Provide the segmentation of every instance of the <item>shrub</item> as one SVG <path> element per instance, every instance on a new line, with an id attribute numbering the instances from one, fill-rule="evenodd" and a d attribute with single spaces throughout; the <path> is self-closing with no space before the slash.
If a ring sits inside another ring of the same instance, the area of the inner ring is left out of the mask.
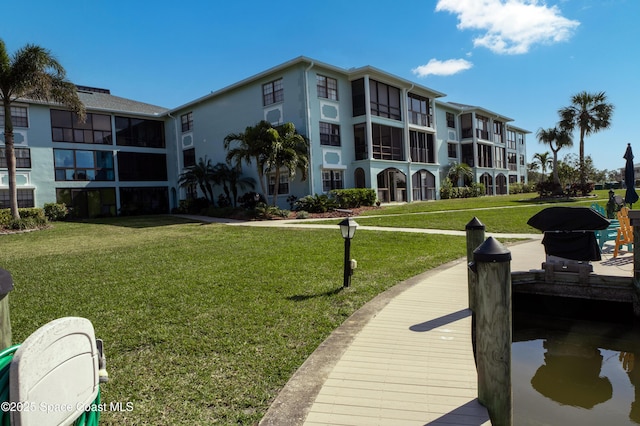
<path id="1" fill-rule="evenodd" d="M 309 212 L 302 210 L 301 210 L 296 213 L 296 218 L 299 219 L 305 219 L 309 218 Z"/>
<path id="2" fill-rule="evenodd" d="M 199 198 L 195 199 L 184 199 L 179 201 L 179 207 L 175 211 L 176 213 L 185 214 L 204 214 L 210 206 L 210 204 L 208 200 L 204 198 Z"/>
<path id="3" fill-rule="evenodd" d="M 277 217 L 288 218 L 290 212 L 289 210 L 281 209 L 276 206 L 268 205 L 264 203 L 258 203 L 255 208 L 255 214 L 256 218 L 261 219 L 271 219 Z"/>
<path id="4" fill-rule="evenodd" d="M 339 204 L 332 198 L 327 195 L 323 194 L 316 194 L 312 196 L 310 195 L 301 198 L 296 201 L 295 206 L 295 210 L 304 210 L 311 213 L 323 213 L 334 209 L 339 207 Z"/>
<path id="5" fill-rule="evenodd" d="M 376 194 L 374 190 L 370 188 L 353 188 L 351 189 L 338 189 L 330 191 L 330 196 L 335 199 L 340 208 L 357 208 L 363 206 L 373 206 L 376 201 Z"/>
<path id="6" fill-rule="evenodd" d="M 40 208 L 22 208 L 18 210 L 21 217 L 18 221 L 12 218 L 10 209 L 4 209 L 0 210 L 0 228 L 17 230 L 34 229 L 41 228 L 47 224 L 47 219 L 44 213 L 44 210 Z"/>
<path id="7" fill-rule="evenodd" d="M 66 219 L 69 213 L 68 208 L 67 210 L 66 204 L 62 203 L 46 203 L 44 206 L 44 213 L 46 218 L 50 221 L 61 221 Z"/>
<path id="8" fill-rule="evenodd" d="M 253 192 L 248 192 L 239 197 L 238 196 L 238 201 L 241 207 L 247 209 L 253 210 L 260 204 L 266 204 L 266 199 L 261 194 L 251 191 Z"/>

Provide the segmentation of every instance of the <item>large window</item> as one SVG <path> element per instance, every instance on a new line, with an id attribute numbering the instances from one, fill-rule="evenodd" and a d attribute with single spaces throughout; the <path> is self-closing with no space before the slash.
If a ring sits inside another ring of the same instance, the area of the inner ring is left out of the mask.
<path id="1" fill-rule="evenodd" d="M 114 176 L 113 155 L 111 151 L 96 151 L 82 150 L 54 149 L 55 181 L 114 181 Z"/>
<path id="2" fill-rule="evenodd" d="M 27 107 L 15 106 L 10 106 L 11 117 L 12 123 L 14 127 L 28 127 L 28 112 Z M 4 120 L 5 116 L 3 108 L 0 108 L 0 128 L 4 129 Z"/>
<path id="3" fill-rule="evenodd" d="M 289 194 L 289 177 L 287 172 L 281 172 L 279 177 L 278 190 L 278 194 Z M 268 195 L 274 195 L 275 191 L 276 179 L 275 173 L 268 174 Z"/>
<path id="4" fill-rule="evenodd" d="M 505 150 L 504 148 L 496 147 L 495 150 L 495 167 L 498 168 L 507 168 L 505 160 L 506 160 L 505 155 Z"/>
<path id="5" fill-rule="evenodd" d="M 428 98 L 427 98 L 412 94 L 408 94 L 408 98 L 407 100 L 408 104 L 409 122 L 412 124 L 427 127 L 431 127 L 432 123 L 432 116 Z"/>
<path id="6" fill-rule="evenodd" d="M 114 216 L 117 214 L 115 188 L 109 187 L 107 188 L 84 189 L 70 188 L 56 188 L 56 202 L 66 204 L 70 209 L 72 216 L 78 218 L 85 218 Z"/>
<path id="7" fill-rule="evenodd" d="M 34 198 L 34 189 L 17 189 L 17 200 L 18 208 L 31 208 L 35 207 Z M 0 190 L 0 209 L 6 209 L 10 208 L 10 197 L 9 190 Z"/>
<path id="8" fill-rule="evenodd" d="M 31 168 L 30 148 L 14 148 L 14 150 L 16 161 L 16 168 Z M 0 168 L 8 168 L 6 157 L 5 149 L 1 147 L 0 152 Z"/>
<path id="9" fill-rule="evenodd" d="M 158 214 L 169 213 L 169 199 L 167 187 L 125 187 L 120 189 L 120 210 L 122 215 Z"/>
<path id="10" fill-rule="evenodd" d="M 81 122 L 76 114 L 70 111 L 58 110 L 52 109 L 50 112 L 51 119 L 52 137 L 53 142 L 65 142 L 95 144 L 112 144 L 112 137 L 111 116 L 102 114 L 87 113 L 85 121 Z"/>
<path id="11" fill-rule="evenodd" d="M 476 114 L 476 136 L 480 139 L 489 140 L 489 118 Z"/>
<path id="12" fill-rule="evenodd" d="M 433 135 L 422 132 L 410 131 L 410 139 L 411 161 L 415 162 L 430 163 L 434 163 Z"/>
<path id="13" fill-rule="evenodd" d="M 504 123 L 503 123 L 499 121 L 494 121 L 493 124 L 493 141 L 496 143 L 504 143 L 503 137 L 504 127 Z"/>
<path id="14" fill-rule="evenodd" d="M 366 111 L 366 99 L 365 94 L 364 79 L 361 79 L 356 80 L 352 81 L 352 101 L 353 117 L 365 115 Z"/>
<path id="15" fill-rule="evenodd" d="M 319 123 L 320 133 L 320 141 L 321 145 L 336 146 L 341 146 L 340 131 L 340 126 L 332 123 L 321 122 Z"/>
<path id="16" fill-rule="evenodd" d="M 370 95 L 371 113 L 373 115 L 389 118 L 397 120 L 401 120 L 400 93 L 400 89 L 374 80 L 369 80 Z"/>
<path id="17" fill-rule="evenodd" d="M 333 78 L 327 77 L 321 75 L 317 75 L 317 96 L 321 98 L 325 98 L 338 101 L 338 95 L 337 80 Z"/>
<path id="18" fill-rule="evenodd" d="M 167 169 L 166 154 L 161 154 L 130 152 L 124 152 L 120 151 L 117 156 L 118 162 L 118 176 L 120 181 L 167 181 Z"/>
<path id="19" fill-rule="evenodd" d="M 508 165 L 508 169 L 512 171 L 516 171 L 517 169 L 517 154 L 515 153 L 508 153 L 507 157 Z"/>
<path id="20" fill-rule="evenodd" d="M 365 124 L 355 124 L 354 127 L 354 138 L 355 156 L 356 160 L 364 160 L 368 158 L 368 153 L 366 135 Z"/>
<path id="21" fill-rule="evenodd" d="M 182 132 L 187 132 L 192 130 L 193 128 L 193 114 L 194 113 L 190 112 L 189 113 L 181 115 L 181 128 Z"/>
<path id="22" fill-rule="evenodd" d="M 487 168 L 493 167 L 493 163 L 492 152 L 493 147 L 489 145 L 482 144 L 478 144 L 478 166 L 481 167 L 489 167 Z"/>
<path id="23" fill-rule="evenodd" d="M 266 106 L 275 103 L 284 101 L 283 92 L 282 78 L 274 81 L 267 83 L 262 86 L 263 90 L 263 105 Z"/>
<path id="24" fill-rule="evenodd" d="M 460 118 L 461 122 L 461 130 L 462 138 L 472 138 L 473 136 L 473 131 L 472 114 L 470 113 L 464 113 L 466 114 L 462 114 Z"/>
<path id="25" fill-rule="evenodd" d="M 507 145 L 509 149 L 517 149 L 516 142 L 516 133 L 512 130 L 508 130 L 507 133 Z"/>
<path id="26" fill-rule="evenodd" d="M 164 129 L 164 123 L 161 121 L 148 120 L 137 118 L 115 116 L 116 132 L 116 145 L 127 146 L 149 147 L 160 148 L 165 148 Z"/>
<path id="27" fill-rule="evenodd" d="M 343 172 L 339 170 L 323 170 L 322 175 L 323 191 L 327 192 L 334 189 L 343 189 Z"/>
<path id="28" fill-rule="evenodd" d="M 461 147 L 461 162 L 466 164 L 472 167 L 474 167 L 475 162 L 474 159 L 474 155 L 473 144 L 469 143 L 467 144 L 462 144 Z"/>
<path id="29" fill-rule="evenodd" d="M 405 161 L 403 138 L 402 135 L 403 132 L 401 128 L 386 126 L 378 124 L 372 124 L 373 154 L 374 159 Z"/>

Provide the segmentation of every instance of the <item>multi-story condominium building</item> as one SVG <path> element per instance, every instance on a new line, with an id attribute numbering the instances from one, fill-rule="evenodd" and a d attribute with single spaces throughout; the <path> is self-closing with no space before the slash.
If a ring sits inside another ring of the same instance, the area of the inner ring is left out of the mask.
<path id="1" fill-rule="evenodd" d="M 12 107 L 16 147 L 20 207 L 41 206 L 49 202 L 63 202 L 72 207 L 78 217 L 137 213 L 168 212 L 188 195 L 178 184 L 179 175 L 203 157 L 214 163 L 225 162 L 224 137 L 265 120 L 275 125 L 290 122 L 309 140 L 309 177 L 305 182 L 297 178 L 291 182 L 285 173 L 275 182 L 275 174 L 267 175 L 267 197 L 278 186 L 282 207 L 287 207 L 286 197 L 325 193 L 333 189 L 358 187 L 375 189 L 381 202 L 405 202 L 436 199 L 449 164 L 463 161 L 474 169 L 474 181 L 484 183 L 488 194 L 505 194 L 511 182 L 526 182 L 526 130 L 510 125 L 511 119 L 482 108 L 441 101 L 445 94 L 369 66 L 346 70 L 302 56 L 176 108 L 166 109 L 114 96 L 106 90 L 78 87 L 79 94 L 88 111 L 86 123 L 79 123 L 72 113 L 57 105 L 25 100 Z M 7 177 L 4 150 L 0 148 L 0 208 L 8 205 Z M 255 167 L 243 166 L 243 174 L 257 178 Z"/>

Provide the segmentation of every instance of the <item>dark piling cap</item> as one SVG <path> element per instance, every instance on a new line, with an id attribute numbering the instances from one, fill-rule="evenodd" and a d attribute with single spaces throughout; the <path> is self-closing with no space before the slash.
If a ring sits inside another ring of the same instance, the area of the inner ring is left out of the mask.
<path id="1" fill-rule="evenodd" d="M 485 225 L 481 223 L 477 217 L 474 217 L 470 222 L 466 224 L 465 229 L 466 230 L 477 230 L 481 229 L 483 230 L 485 229 Z"/>
<path id="2" fill-rule="evenodd" d="M 474 262 L 483 262 L 487 263 L 502 262 L 511 262 L 511 252 L 507 249 L 499 242 L 492 237 L 489 237 L 479 246 L 473 252 L 474 257 Z"/>
<path id="3" fill-rule="evenodd" d="M 0 269 L 0 296 L 3 296 L 9 293 L 14 288 L 12 279 L 11 274 L 7 271 L 1 268 Z"/>

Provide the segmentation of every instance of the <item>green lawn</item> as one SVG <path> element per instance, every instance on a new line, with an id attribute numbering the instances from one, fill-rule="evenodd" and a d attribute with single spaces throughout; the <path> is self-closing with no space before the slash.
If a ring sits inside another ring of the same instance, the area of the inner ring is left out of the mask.
<path id="1" fill-rule="evenodd" d="M 19 342 L 48 321 L 65 316 L 84 316 L 93 322 L 97 336 L 105 340 L 111 382 L 102 386 L 104 402 L 133 402 L 133 412 L 103 412 L 102 425 L 141 424 L 167 425 L 186 424 L 254 424 L 262 417 L 272 399 L 301 364 L 322 341 L 353 312 L 376 295 L 400 281 L 465 254 L 464 237 L 384 233 L 359 231 L 352 243 L 352 256 L 359 261 L 351 288 L 342 292 L 343 241 L 337 228 L 333 230 L 287 230 L 204 225 L 170 217 L 144 217 L 72 223 L 56 223 L 52 229 L 29 233 L 1 236 L 3 250 L 2 267 L 11 272 L 16 286 L 10 297 L 14 342 Z"/>

